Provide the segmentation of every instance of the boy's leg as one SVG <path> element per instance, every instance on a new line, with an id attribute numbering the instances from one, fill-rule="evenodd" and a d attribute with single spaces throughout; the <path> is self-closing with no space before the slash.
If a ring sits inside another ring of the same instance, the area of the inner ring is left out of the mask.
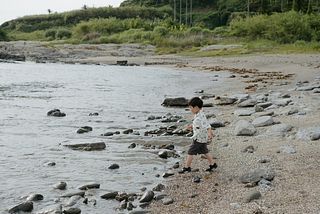
<path id="1" fill-rule="evenodd" d="M 209 168 L 205 170 L 211 172 L 212 170 L 217 168 L 217 164 L 215 163 L 214 162 L 212 156 L 208 153 L 205 154 L 205 155 L 209 163 Z"/>
<path id="2" fill-rule="evenodd" d="M 183 169 L 178 172 L 181 174 L 182 174 L 186 172 L 191 172 L 191 164 L 193 159 L 193 155 L 188 155 L 186 161 L 186 165 L 187 166 L 183 167 Z"/>
<path id="3" fill-rule="evenodd" d="M 188 155 L 186 161 L 186 166 L 187 168 L 191 167 L 192 162 L 193 158 L 193 155 Z"/>
<path id="4" fill-rule="evenodd" d="M 204 154 L 207 159 L 209 163 L 209 165 L 213 165 L 214 162 L 212 157 L 209 153 L 205 153 L 207 154 Z"/>

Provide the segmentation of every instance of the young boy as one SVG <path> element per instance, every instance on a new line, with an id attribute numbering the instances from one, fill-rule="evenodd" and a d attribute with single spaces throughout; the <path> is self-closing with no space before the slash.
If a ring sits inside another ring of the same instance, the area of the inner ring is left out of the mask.
<path id="1" fill-rule="evenodd" d="M 188 151 L 188 155 L 186 161 L 186 165 L 183 169 L 178 172 L 180 173 L 191 172 L 191 165 L 193 158 L 194 155 L 200 154 L 204 154 L 206 157 L 209 163 L 209 168 L 205 170 L 210 172 L 214 169 L 217 168 L 217 164 L 213 162 L 213 158 L 212 157 L 209 153 L 209 151 L 207 147 L 207 143 L 211 141 L 214 135 L 213 134 L 211 127 L 206 118 L 206 117 L 202 111 L 203 103 L 203 102 L 199 97 L 195 97 L 190 100 L 188 104 L 191 111 L 194 115 L 194 118 L 192 126 L 193 132 L 193 136 L 191 137 L 193 141 Z M 191 128 L 191 124 L 190 126 L 187 128 Z"/>

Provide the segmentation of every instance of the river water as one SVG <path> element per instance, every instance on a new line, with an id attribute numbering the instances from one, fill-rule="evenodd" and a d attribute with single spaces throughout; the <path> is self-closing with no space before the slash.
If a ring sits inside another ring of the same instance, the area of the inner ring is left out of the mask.
<path id="1" fill-rule="evenodd" d="M 128 150 L 128 144 L 142 140 L 152 140 L 152 137 L 143 137 L 144 131 L 151 130 L 159 126 L 160 121 L 147 121 L 148 115 L 162 116 L 168 113 L 183 115 L 191 114 L 183 109 L 161 107 L 161 104 L 165 97 L 192 97 L 196 91 L 219 83 L 212 81 L 214 74 L 210 73 L 175 70 L 167 68 L 141 67 L 129 67 L 82 65 L 19 63 L 14 64 L 6 63 L 0 63 L 0 174 L 1 178 L 0 187 L 0 213 L 7 213 L 7 209 L 24 201 L 26 196 L 32 193 L 39 193 L 45 196 L 43 201 L 34 203 L 34 214 L 54 204 L 64 204 L 66 201 L 55 202 L 64 193 L 77 191 L 78 186 L 92 182 L 101 183 L 100 189 L 88 191 L 89 199 L 97 199 L 97 205 L 78 203 L 83 213 L 120 213 L 113 208 L 120 206 L 118 202 L 99 199 L 100 195 L 110 191 L 140 192 L 141 187 L 152 188 L 154 184 L 162 182 L 162 178 L 156 178 L 154 174 L 162 174 L 175 160 L 162 160 L 150 151 L 139 148 Z M 93 152 L 73 151 L 60 144 L 87 143 L 102 142 L 106 142 L 107 146 L 106 150 Z M 142 134 L 138 136 L 122 134 L 110 137 L 103 137 L 99 135 L 109 131 L 122 131 L 130 127 Z M 53 108 L 58 108 L 68 116 L 61 118 L 48 117 L 46 113 Z M 67 182 L 67 191 L 54 190 L 52 186 L 60 181 Z M 76 130 L 82 126 L 92 126 L 94 131 L 84 134 L 77 134 Z M 120 164 L 120 169 L 112 171 L 106 168 L 113 163 Z M 56 166 L 48 166 L 47 162 L 55 162 Z M 99 116 L 88 116 L 94 112 L 98 112 Z"/>

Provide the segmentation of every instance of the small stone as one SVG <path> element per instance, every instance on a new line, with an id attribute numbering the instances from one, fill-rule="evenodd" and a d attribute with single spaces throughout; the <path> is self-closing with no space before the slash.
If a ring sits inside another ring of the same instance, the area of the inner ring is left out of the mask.
<path id="1" fill-rule="evenodd" d="M 159 184 L 151 190 L 156 191 L 158 191 L 159 192 L 165 189 L 165 186 L 163 184 Z"/>
<path id="2" fill-rule="evenodd" d="M 31 212 L 33 209 L 33 202 L 27 201 L 29 202 L 25 202 L 18 205 L 8 210 L 10 211 L 7 212 L 11 213 L 22 212 L 20 211 L 25 212 Z"/>
<path id="3" fill-rule="evenodd" d="M 66 182 L 60 182 L 54 185 L 54 189 L 65 190 L 67 185 Z"/>
<path id="4" fill-rule="evenodd" d="M 113 164 L 109 166 L 108 169 L 119 169 L 121 167 L 117 164 Z"/>
<path id="5" fill-rule="evenodd" d="M 166 171 L 168 172 L 163 173 L 162 177 L 165 178 L 169 177 L 174 175 L 174 172 L 170 171 Z"/>
<path id="6" fill-rule="evenodd" d="M 128 130 L 124 130 L 123 133 L 124 134 L 128 134 L 133 133 L 133 129 L 126 129 Z"/>
<path id="7" fill-rule="evenodd" d="M 96 189 L 100 188 L 100 184 L 96 183 L 89 183 L 91 184 L 87 184 L 80 187 L 78 188 L 81 190 Z"/>
<path id="8" fill-rule="evenodd" d="M 68 209 L 63 211 L 63 214 L 80 214 L 81 212 L 82 211 L 78 208 L 70 208 Z"/>
<path id="9" fill-rule="evenodd" d="M 136 144 L 134 143 L 132 143 L 127 147 L 131 149 L 136 147 Z"/>
<path id="10" fill-rule="evenodd" d="M 76 133 L 80 134 L 89 132 L 93 130 L 93 128 L 89 126 L 84 126 L 82 127 L 76 131 L 78 132 Z"/>
<path id="11" fill-rule="evenodd" d="M 108 132 L 101 135 L 102 136 L 113 136 L 115 134 L 112 132 Z"/>
<path id="12" fill-rule="evenodd" d="M 195 183 L 200 183 L 201 182 L 201 178 L 197 176 L 193 177 L 192 181 Z"/>
<path id="13" fill-rule="evenodd" d="M 44 199 L 43 195 L 39 194 L 31 194 L 31 195 L 27 197 L 26 201 L 40 201 Z"/>
<path id="14" fill-rule="evenodd" d="M 163 200 L 162 198 L 162 202 L 164 205 L 168 205 L 173 203 L 174 202 L 172 198 L 164 198 Z"/>
<path id="15" fill-rule="evenodd" d="M 109 192 L 111 193 L 107 193 L 101 196 L 100 197 L 107 200 L 111 199 L 115 199 L 118 194 L 118 192 Z"/>
<path id="16" fill-rule="evenodd" d="M 254 200 L 256 200 L 260 198 L 261 198 L 262 195 L 261 194 L 259 191 L 253 190 L 255 191 L 250 192 L 247 197 L 246 196 L 245 202 L 248 203 Z"/>
<path id="17" fill-rule="evenodd" d="M 96 112 L 93 113 L 89 113 L 89 116 L 98 116 L 100 114 Z"/>
<path id="18" fill-rule="evenodd" d="M 313 141 L 319 140 L 320 138 L 320 133 L 311 133 L 310 135 L 310 139 Z"/>
<path id="19" fill-rule="evenodd" d="M 153 200 L 154 196 L 154 192 L 152 191 L 149 191 L 145 192 L 139 201 L 140 203 L 151 202 L 149 201 Z"/>

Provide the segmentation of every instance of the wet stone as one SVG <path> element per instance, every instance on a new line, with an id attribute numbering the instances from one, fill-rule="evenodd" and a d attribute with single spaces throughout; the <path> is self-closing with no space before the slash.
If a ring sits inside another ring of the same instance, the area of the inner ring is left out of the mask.
<path id="1" fill-rule="evenodd" d="M 62 197 L 70 197 L 78 195 L 82 197 L 84 197 L 85 193 L 85 191 L 78 191 L 80 192 L 75 192 L 67 193 L 61 196 Z"/>
<path id="2" fill-rule="evenodd" d="M 79 187 L 80 190 L 97 189 L 100 188 L 100 184 L 96 183 L 89 183 L 91 184 L 87 184 Z"/>
<path id="3" fill-rule="evenodd" d="M 262 196 L 260 192 L 256 190 L 255 190 L 251 192 L 247 195 L 247 196 L 245 200 L 246 203 L 248 203 L 254 200 L 256 200 L 260 198 L 262 197 L 260 196 Z"/>
<path id="4" fill-rule="evenodd" d="M 81 212 L 82 211 L 78 208 L 70 208 L 68 209 L 63 211 L 63 214 L 80 214 Z"/>
<path id="5" fill-rule="evenodd" d="M 65 190 L 67 185 L 66 182 L 60 182 L 54 185 L 54 189 Z"/>
<path id="6" fill-rule="evenodd" d="M 76 131 L 78 132 L 76 133 L 80 134 L 89 132 L 93 130 L 93 128 L 89 126 L 84 126 L 82 127 Z"/>
<path id="7" fill-rule="evenodd" d="M 154 196 L 154 192 L 152 191 L 149 191 L 145 192 L 142 196 L 139 201 L 141 203 L 149 202 L 153 200 Z"/>
<path id="8" fill-rule="evenodd" d="M 154 191 L 158 191 L 159 192 L 165 189 L 165 185 L 161 184 L 159 184 L 152 189 Z"/>
<path id="9" fill-rule="evenodd" d="M 109 166 L 108 169 L 119 169 L 121 167 L 117 164 L 113 164 Z"/>
<path id="10" fill-rule="evenodd" d="M 64 145 L 64 146 L 69 148 L 73 150 L 77 150 L 90 151 L 95 151 L 104 150 L 106 148 L 106 144 L 103 142 L 100 142 L 96 143 L 90 143 L 78 144 Z"/>
<path id="11" fill-rule="evenodd" d="M 167 197 L 167 198 L 162 199 L 162 203 L 165 205 L 168 205 L 173 203 L 175 201 L 171 198 Z"/>
<path id="12" fill-rule="evenodd" d="M 66 114 L 62 112 L 58 109 L 52 109 L 54 110 L 49 110 L 51 111 L 47 112 L 47 116 L 58 117 L 65 117 L 66 115 Z"/>
<path id="13" fill-rule="evenodd" d="M 111 193 L 107 193 L 101 196 L 100 197 L 107 200 L 114 199 L 115 199 L 118 194 L 118 192 L 109 192 Z"/>
<path id="14" fill-rule="evenodd" d="M 31 212 L 33 209 L 33 202 L 26 202 L 22 203 L 8 210 L 10 211 L 7 212 L 11 213 L 26 212 Z"/>
<path id="15" fill-rule="evenodd" d="M 123 134 L 128 134 L 133 133 L 133 129 L 127 129 L 123 131 Z"/>
<path id="16" fill-rule="evenodd" d="M 134 143 L 132 143 L 127 147 L 131 149 L 136 147 L 136 144 Z"/>
<path id="17" fill-rule="evenodd" d="M 32 194 L 28 196 L 26 200 L 29 201 L 40 201 L 44 199 L 43 195 L 39 194 Z"/>

